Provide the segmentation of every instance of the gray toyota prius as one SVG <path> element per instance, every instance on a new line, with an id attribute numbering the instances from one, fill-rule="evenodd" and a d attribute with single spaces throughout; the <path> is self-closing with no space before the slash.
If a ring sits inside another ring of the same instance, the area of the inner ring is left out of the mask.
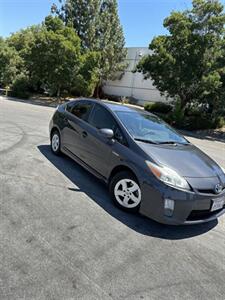
<path id="1" fill-rule="evenodd" d="M 182 224 L 195 224 L 210 221 L 217 218 L 225 212 L 225 171 L 220 166 L 204 153 L 189 142 L 185 138 L 156 116 L 139 109 L 105 101 L 89 99 L 78 99 L 59 106 L 55 112 L 50 122 L 50 134 L 51 148 L 54 154 L 58 155 L 62 152 L 77 162 L 108 185 L 111 198 L 117 206 L 127 211 L 136 211 L 161 223 L 177 225 Z"/>

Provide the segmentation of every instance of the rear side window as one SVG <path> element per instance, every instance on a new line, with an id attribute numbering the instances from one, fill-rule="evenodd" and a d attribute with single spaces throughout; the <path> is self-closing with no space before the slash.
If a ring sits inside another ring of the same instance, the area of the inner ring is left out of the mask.
<path id="1" fill-rule="evenodd" d="M 91 103 L 87 102 L 79 102 L 81 103 L 76 103 L 75 105 L 71 107 L 69 111 L 74 115 L 79 118 L 85 121 L 87 121 L 90 114 L 91 110 L 93 106 Z"/>

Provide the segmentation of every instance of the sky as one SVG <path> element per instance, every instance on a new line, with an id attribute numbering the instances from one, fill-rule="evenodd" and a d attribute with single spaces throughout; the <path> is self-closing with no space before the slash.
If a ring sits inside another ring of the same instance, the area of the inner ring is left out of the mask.
<path id="1" fill-rule="evenodd" d="M 154 36 L 167 33 L 163 26 L 163 20 L 174 10 L 184 10 L 191 6 L 191 0 L 118 0 L 119 15 L 124 32 L 127 47 L 147 47 Z M 40 23 L 44 20 L 45 16 L 49 14 L 52 3 L 58 3 L 58 0 L 0 0 L 0 36 L 7 37 L 12 33 L 31 25 Z"/>

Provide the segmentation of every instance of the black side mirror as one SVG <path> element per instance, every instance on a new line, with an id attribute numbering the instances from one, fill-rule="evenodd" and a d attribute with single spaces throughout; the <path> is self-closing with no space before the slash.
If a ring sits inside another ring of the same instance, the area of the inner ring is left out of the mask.
<path id="1" fill-rule="evenodd" d="M 100 129 L 99 128 L 99 133 L 104 137 L 107 139 L 112 139 L 114 137 L 114 133 L 112 129 L 104 128 Z"/>

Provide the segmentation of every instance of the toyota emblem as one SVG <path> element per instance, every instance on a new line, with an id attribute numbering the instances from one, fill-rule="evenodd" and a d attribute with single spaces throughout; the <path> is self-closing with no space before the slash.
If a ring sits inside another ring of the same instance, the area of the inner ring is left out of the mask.
<path id="1" fill-rule="evenodd" d="M 221 184 L 217 184 L 214 189 L 216 194 L 218 194 L 222 192 L 222 185 Z"/>

